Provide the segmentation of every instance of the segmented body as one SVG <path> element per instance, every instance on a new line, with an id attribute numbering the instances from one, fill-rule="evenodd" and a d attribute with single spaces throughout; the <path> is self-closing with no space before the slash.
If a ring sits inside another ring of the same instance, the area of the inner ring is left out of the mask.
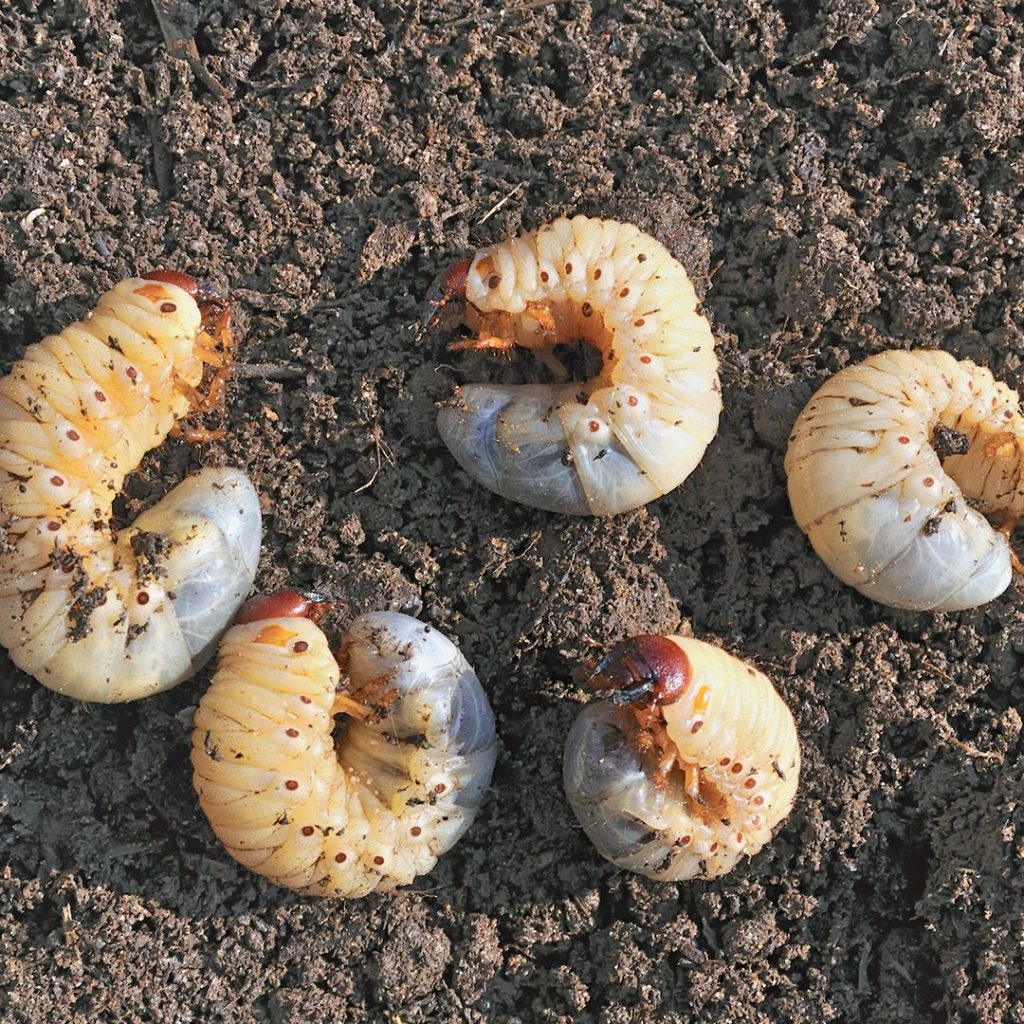
<path id="1" fill-rule="evenodd" d="M 305 617 L 264 618 L 233 627 L 224 637 L 215 676 L 196 713 L 193 747 L 194 784 L 212 828 L 234 859 L 280 885 L 312 895 L 355 897 L 405 884 L 433 868 L 437 858 L 453 846 L 471 824 L 490 780 L 495 758 L 494 720 L 489 703 L 473 671 L 452 643 L 433 628 L 396 612 L 364 615 L 354 622 L 342 641 L 347 688 L 339 693 L 341 671 L 321 630 Z M 337 745 L 332 735 L 335 714 L 349 714 Z M 377 713 L 359 703 L 360 693 L 376 693 Z"/>
<path id="2" fill-rule="evenodd" d="M 557 220 L 520 237 L 478 251 L 465 275 L 465 321 L 480 337 L 460 347 L 501 348 L 516 344 L 539 352 L 557 368 L 549 353 L 555 345 L 582 340 L 601 353 L 602 367 L 589 381 L 546 385 L 467 385 L 460 390 L 457 402 L 439 412 L 438 424 L 443 440 L 464 469 L 481 484 L 511 500 L 561 513 L 605 515 L 635 508 L 677 487 L 696 467 L 717 430 L 721 399 L 713 337 L 686 272 L 663 245 L 630 224 L 578 216 Z"/>
<path id="3" fill-rule="evenodd" d="M 910 610 L 959 610 L 985 603 L 1000 594 L 1011 582 L 1012 556 L 1006 533 L 994 529 L 985 516 L 993 516 L 1010 528 L 1024 513 L 1024 426 L 1017 393 L 994 379 L 988 370 L 940 351 L 888 351 L 835 374 L 813 397 L 796 421 L 786 458 L 789 495 L 796 520 L 826 565 L 843 581 L 876 601 Z"/>
<path id="4" fill-rule="evenodd" d="M 188 479 L 118 535 L 109 526 L 113 501 L 145 452 L 161 443 L 176 421 L 193 408 L 205 360 L 225 361 L 221 346 L 203 330 L 201 310 L 190 293 L 170 281 L 133 278 L 118 283 L 86 318 L 30 347 L 0 384 L 0 501 L 6 545 L 0 556 L 0 639 L 17 665 L 50 688 L 79 699 L 106 702 L 136 699 L 175 685 L 197 670 L 250 588 L 258 558 L 261 531 L 258 501 L 253 485 L 238 469 L 208 469 Z M 191 282 L 186 276 L 164 272 L 164 276 Z"/>
<path id="5" fill-rule="evenodd" d="M 603 855 L 617 865 L 658 880 L 680 880 L 721 875 L 731 870 L 742 856 L 755 854 L 771 839 L 774 829 L 790 813 L 799 780 L 800 752 L 794 719 L 768 679 L 759 671 L 719 649 L 693 638 L 667 637 L 680 654 L 673 657 L 682 683 L 670 699 L 629 707 L 617 700 L 596 700 L 584 708 L 571 729 L 565 749 L 564 782 L 569 801 L 588 836 Z M 651 637 L 630 642 L 634 659 Z"/>

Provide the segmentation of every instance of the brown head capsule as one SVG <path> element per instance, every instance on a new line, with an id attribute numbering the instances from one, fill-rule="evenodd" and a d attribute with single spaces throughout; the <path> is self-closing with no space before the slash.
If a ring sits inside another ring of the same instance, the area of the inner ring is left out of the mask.
<path id="1" fill-rule="evenodd" d="M 241 607 L 235 621 L 236 625 L 241 625 L 273 618 L 309 618 L 315 622 L 321 617 L 329 601 L 323 595 L 289 589 L 283 589 L 272 593 L 252 597 Z"/>
<path id="2" fill-rule="evenodd" d="M 452 330 L 461 322 L 464 316 L 467 278 L 471 267 L 471 260 L 460 260 L 439 273 L 430 287 L 426 301 L 429 308 L 423 323 L 424 326 L 434 330 Z"/>
<path id="3" fill-rule="evenodd" d="M 155 281 L 173 285 L 188 293 L 194 299 L 199 300 L 202 290 L 199 281 L 191 275 L 176 270 L 164 268 L 157 268 L 141 276 L 146 280 Z"/>
<path id="4" fill-rule="evenodd" d="M 677 700 L 685 690 L 691 678 L 691 667 L 687 654 L 667 637 L 656 635 L 643 635 L 618 644 L 600 660 L 588 678 L 587 683 L 613 703 L 621 705 L 643 701 L 658 705 L 668 704 Z"/>

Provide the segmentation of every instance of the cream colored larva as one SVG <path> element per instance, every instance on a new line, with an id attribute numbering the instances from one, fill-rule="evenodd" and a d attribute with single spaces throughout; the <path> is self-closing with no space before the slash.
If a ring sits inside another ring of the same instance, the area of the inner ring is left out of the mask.
<path id="1" fill-rule="evenodd" d="M 0 639 L 17 665 L 53 690 L 85 701 L 114 702 L 140 698 L 174 686 L 198 669 L 250 588 L 259 556 L 261 525 L 257 494 L 247 477 L 237 469 L 207 469 L 189 478 L 117 535 L 110 526 L 113 500 L 146 451 L 161 443 L 176 421 L 199 404 L 204 362 L 224 368 L 229 340 L 227 308 L 218 301 L 196 303 L 202 292 L 192 277 L 171 271 L 155 271 L 150 278 L 122 280 L 85 319 L 31 347 L 0 383 L 0 506 L 6 543 L 0 555 Z M 209 313 L 213 335 L 204 328 L 204 312 Z"/>
<path id="2" fill-rule="evenodd" d="M 582 711 L 570 731 L 565 750 L 564 782 L 569 801 L 589 838 L 605 857 L 619 866 L 664 881 L 715 877 L 729 872 L 743 856 L 753 855 L 765 846 L 792 808 L 799 780 L 800 750 L 793 716 L 768 679 L 757 670 L 725 652 L 693 638 L 644 636 L 619 644 L 596 667 L 589 681 L 607 700 L 595 700 Z"/>
<path id="3" fill-rule="evenodd" d="M 310 619 L 317 606 L 301 594 L 286 592 L 250 601 L 222 642 L 216 674 L 195 715 L 192 759 L 195 787 L 210 825 L 235 860 L 279 885 L 315 896 L 358 897 L 412 882 L 458 841 L 476 816 L 495 762 L 494 716 L 476 675 L 453 643 L 427 624 L 397 613 L 375 613 L 357 617 L 343 639 L 340 656 L 345 676 L 320 629 Z M 341 740 L 332 737 L 336 715 L 347 715 Z"/>
<path id="4" fill-rule="evenodd" d="M 462 467 L 478 482 L 510 500 L 561 513 L 607 515 L 638 507 L 677 487 L 694 470 L 715 434 L 722 405 L 713 336 L 686 272 L 662 244 L 630 224 L 578 216 L 556 220 L 520 237 L 485 248 L 449 274 L 446 287 L 433 301 L 439 306 L 456 293 L 465 297 L 465 323 L 479 336 L 452 347 L 506 350 L 518 345 L 535 351 L 563 383 L 526 385 L 471 384 L 461 388 L 456 401 L 439 412 L 438 425 L 443 440 Z M 569 382 L 552 350 L 558 344 L 583 340 L 603 357 L 600 370 L 583 382 Z"/>
<path id="5" fill-rule="evenodd" d="M 844 582 L 876 601 L 903 609 L 955 611 L 980 605 L 999 595 L 1010 583 L 1014 559 L 1007 535 L 1024 511 L 1024 426 L 1017 393 L 995 380 L 989 370 L 940 351 L 888 351 L 838 373 L 820 388 L 796 421 L 786 458 L 789 494 L 796 521 L 826 565 Z M 986 516 L 1003 528 L 995 530 Z"/>

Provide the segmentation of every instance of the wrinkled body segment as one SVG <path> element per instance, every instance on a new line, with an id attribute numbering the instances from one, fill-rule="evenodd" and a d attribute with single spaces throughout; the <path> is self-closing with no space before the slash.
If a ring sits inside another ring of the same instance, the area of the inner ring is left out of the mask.
<path id="1" fill-rule="evenodd" d="M 565 749 L 564 782 L 569 802 L 592 843 L 612 863 L 657 880 L 669 881 L 715 877 L 729 872 L 743 856 L 752 856 L 769 842 L 776 827 L 788 816 L 796 795 L 800 769 L 800 749 L 793 716 L 768 679 L 759 671 L 721 650 L 694 638 L 666 637 L 678 649 L 680 671 L 663 703 L 655 685 L 653 701 L 632 705 L 597 699 L 585 707 L 570 730 Z"/>
<path id="2" fill-rule="evenodd" d="M 31 347 L 0 383 L 0 504 L 6 543 L 0 555 L 0 640 L 18 666 L 55 691 L 83 700 L 114 703 L 146 696 L 174 686 L 197 670 L 250 588 L 258 559 L 261 531 L 258 501 L 252 483 L 236 469 L 206 469 L 185 481 L 118 534 L 110 525 L 113 501 L 146 451 L 160 444 L 177 421 L 194 407 L 205 361 L 224 365 L 223 346 L 203 330 L 203 313 L 190 293 L 172 282 L 134 278 L 119 282 L 85 319 Z"/>
<path id="3" fill-rule="evenodd" d="M 562 218 L 515 239 L 483 249 L 475 255 L 464 278 L 465 322 L 479 336 L 456 347 L 507 349 L 514 345 L 532 349 L 558 373 L 559 365 L 551 350 L 558 344 L 584 341 L 601 355 L 601 369 L 587 381 L 529 385 L 470 384 L 461 388 L 456 401 L 438 413 L 441 437 L 464 469 L 477 481 L 506 498 L 551 511 L 581 515 L 608 515 L 636 508 L 674 489 L 694 470 L 717 430 L 721 398 L 713 336 L 686 272 L 663 245 L 630 224 L 579 216 Z"/>
<path id="4" fill-rule="evenodd" d="M 959 610 L 987 603 L 1005 590 L 1012 577 L 1012 557 L 1007 534 L 1024 512 L 1024 426 L 1017 393 L 994 379 L 988 370 L 940 351 L 888 351 L 835 374 L 812 398 L 795 424 L 786 458 L 789 495 L 796 521 L 831 572 L 866 596 L 887 605 L 912 610 Z M 987 516 L 1006 530 L 994 529 Z"/>
<path id="5" fill-rule="evenodd" d="M 344 636 L 341 657 L 345 677 L 321 630 L 299 612 L 235 625 L 224 637 L 214 680 L 196 710 L 192 757 L 195 789 L 212 828 L 235 860 L 279 885 L 314 896 L 356 897 L 406 884 L 432 869 L 438 857 L 451 848 L 469 827 L 483 799 L 495 762 L 494 714 L 476 676 L 456 647 L 438 631 L 403 614 L 377 613 L 358 617 Z M 345 715 L 343 735 L 334 739 L 335 715 Z"/>

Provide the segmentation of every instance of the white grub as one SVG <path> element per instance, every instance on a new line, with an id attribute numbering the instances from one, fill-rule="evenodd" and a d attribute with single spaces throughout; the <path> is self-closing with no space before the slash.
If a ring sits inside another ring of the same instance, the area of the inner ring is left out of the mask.
<path id="1" fill-rule="evenodd" d="M 620 867 L 663 881 L 718 877 L 730 871 L 742 857 L 754 855 L 765 846 L 792 808 L 800 778 L 800 749 L 793 716 L 768 679 L 753 667 L 706 643 L 692 638 L 647 636 L 620 643 L 596 668 L 590 683 L 610 698 L 591 702 L 577 718 L 565 743 L 564 783 L 569 802 L 586 833 L 602 855 Z"/>
<path id="2" fill-rule="evenodd" d="M 556 220 L 520 237 L 478 251 L 464 278 L 465 321 L 478 337 L 453 347 L 499 349 L 521 346 L 533 350 L 558 374 L 561 368 L 551 349 L 558 344 L 583 340 L 601 355 L 602 366 L 588 381 L 530 385 L 471 384 L 461 388 L 456 401 L 439 412 L 438 425 L 443 440 L 462 467 L 478 482 L 508 499 L 555 512 L 582 515 L 609 515 L 636 508 L 674 489 L 692 473 L 715 434 L 722 405 L 713 336 L 686 272 L 662 244 L 630 224 L 578 216 Z"/>
<path id="3" fill-rule="evenodd" d="M 224 362 L 202 324 L 202 311 L 190 293 L 170 282 L 131 278 L 107 292 L 87 318 L 31 347 L 0 383 L 0 501 L 6 542 L 0 556 L 0 638 L 16 665 L 53 690 L 81 700 L 112 703 L 144 697 L 181 683 L 202 665 L 251 586 L 260 552 L 261 526 L 258 498 L 251 481 L 238 469 L 207 469 L 189 478 L 117 535 L 110 526 L 112 505 L 127 476 L 193 406 L 206 359 Z"/>
<path id="4" fill-rule="evenodd" d="M 277 884 L 309 895 L 352 898 L 406 884 L 430 870 L 469 828 L 483 799 L 495 762 L 494 714 L 475 674 L 453 643 L 429 625 L 397 613 L 374 613 L 357 618 L 342 640 L 341 669 L 319 627 L 301 615 L 258 619 L 235 626 L 223 637 L 216 674 L 195 715 L 192 759 L 195 789 L 211 826 L 235 860 Z M 346 715 L 344 732 L 337 744 L 332 736 L 336 715 Z"/>
<path id="5" fill-rule="evenodd" d="M 1014 559 L 1007 535 L 1024 511 L 1022 440 L 1024 429 L 1017 393 L 995 380 L 989 370 L 941 351 L 887 351 L 839 372 L 820 388 L 796 421 L 786 458 L 789 496 L 796 521 L 835 576 L 877 602 L 909 610 L 955 611 L 982 605 L 1002 593 L 1010 583 Z"/>

